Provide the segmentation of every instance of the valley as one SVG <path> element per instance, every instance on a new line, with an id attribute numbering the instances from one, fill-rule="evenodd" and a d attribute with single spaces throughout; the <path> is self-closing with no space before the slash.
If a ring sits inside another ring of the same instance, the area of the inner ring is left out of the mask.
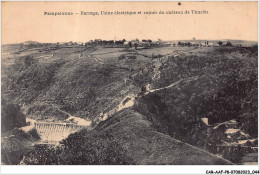
<path id="1" fill-rule="evenodd" d="M 136 48 L 132 47 L 96 45 L 86 46 L 81 45 L 67 46 L 63 45 L 29 46 L 14 46 L 3 48 L 2 69 L 2 98 L 6 104 L 17 104 L 26 118 L 33 122 L 27 122 L 6 131 L 7 135 L 12 135 L 12 139 L 33 146 L 24 150 L 23 154 L 18 156 L 22 164 L 137 164 L 146 165 L 165 164 L 169 165 L 194 164 L 247 164 L 257 163 L 258 142 L 257 131 L 257 47 L 203 47 L 161 46 L 145 48 L 141 47 Z M 5 141 L 7 146 L 2 148 L 6 157 L 4 164 L 13 164 L 8 155 L 16 153 L 17 149 L 7 149 L 14 141 Z M 29 132 L 25 131 L 26 126 Z"/>

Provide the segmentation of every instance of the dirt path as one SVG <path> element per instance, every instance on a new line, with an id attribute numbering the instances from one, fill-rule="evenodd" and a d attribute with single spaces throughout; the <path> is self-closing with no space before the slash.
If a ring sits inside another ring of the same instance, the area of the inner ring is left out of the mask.
<path id="1" fill-rule="evenodd" d="M 204 152 L 212 156 L 220 159 L 229 163 L 230 164 L 235 165 L 237 165 L 228 160 L 223 158 L 222 157 L 211 153 L 203 149 L 198 148 L 198 147 L 191 145 L 185 142 L 183 142 L 174 138 L 173 137 L 174 140 L 180 143 L 182 143 L 197 150 Z"/>
<path id="2" fill-rule="evenodd" d="M 139 96 L 139 92 L 138 94 L 134 94 L 128 95 L 120 101 L 119 105 L 115 108 L 104 114 L 103 115 L 102 121 L 106 120 L 108 117 L 116 113 L 117 112 L 130 107 L 134 106 L 135 102 L 135 99 Z M 182 79 L 167 86 L 156 89 L 151 89 L 151 85 L 149 82 L 146 86 L 147 92 L 143 95 L 147 95 L 149 93 L 151 93 L 165 89 L 170 88 L 174 86 L 187 79 L 185 79 Z M 154 74 L 152 80 L 153 80 L 159 76 L 160 76 L 160 72 L 159 70 L 162 65 L 163 64 L 159 63 L 157 67 L 154 68 Z M 167 54 L 167 55 L 162 57 L 161 59 L 168 59 L 170 55 L 175 57 L 180 55 L 178 54 L 175 53 L 175 52 L 171 54 Z M 99 60 L 95 57 L 92 56 L 96 61 L 97 62 L 101 64 L 105 64 Z M 187 78 L 189 79 L 193 79 L 197 77 L 195 77 L 194 77 Z M 194 49 L 192 49 L 185 52 L 189 52 Z M 183 50 L 180 54 L 184 54 Z M 159 60 L 157 61 L 160 62 Z"/>
<path id="3" fill-rule="evenodd" d="M 105 114 L 102 121 L 107 119 L 109 116 L 114 114 L 117 112 L 130 107 L 134 106 L 136 98 L 138 97 L 138 94 L 130 94 L 132 95 L 127 95 L 120 103 L 116 108 L 112 110 Z M 143 95 L 146 95 L 150 93 L 154 93 L 154 92 L 170 88 L 175 86 L 185 80 L 186 81 L 193 80 L 200 77 L 196 76 L 193 76 L 195 77 L 191 77 L 179 80 L 170 84 L 170 85 L 163 87 L 155 89 L 151 89 L 151 85 L 149 82 L 146 86 L 146 88 L 147 92 Z M 217 155 L 215 155 L 205 150 L 181 141 L 174 138 L 173 138 L 175 141 L 186 145 L 202 152 L 204 152 L 212 156 L 220 159 L 227 162 L 229 164 L 236 165 L 230 161 L 223 158 Z M 154 75 L 152 79 L 153 80 L 160 77 L 160 72 L 159 70 L 162 65 L 163 64 L 159 64 L 159 66 L 154 68 Z M 176 53 L 170 54 L 161 58 L 162 59 L 167 59 L 171 56 L 177 57 L 178 56 L 187 52 L 189 52 L 192 50 L 190 50 L 183 52 L 183 51 Z"/>

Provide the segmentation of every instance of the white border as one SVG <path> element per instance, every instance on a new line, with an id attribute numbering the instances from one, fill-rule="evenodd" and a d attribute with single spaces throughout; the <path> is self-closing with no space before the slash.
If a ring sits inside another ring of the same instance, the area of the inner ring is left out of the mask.
<path id="1" fill-rule="evenodd" d="M 56 166 L 48 166 L 44 165 L 32 166 L 31 165 L 25 166 L 17 165 L 19 166 L 9 165 L 0 165 L 0 170 L 1 174 L 22 174 L 26 175 L 37 174 L 74 174 L 72 175 L 81 174 L 109 174 L 113 175 L 122 174 L 147 174 L 151 175 L 156 174 L 206 174 L 207 170 L 221 171 L 230 170 L 250 170 L 251 172 L 254 170 L 260 170 L 259 165 L 207 165 L 162 165 L 149 165 L 145 166 L 141 165 L 127 166 L 100 166 L 102 165 L 94 166 L 88 165 L 70 166 L 66 165 L 66 166 L 62 165 Z M 259 22 L 259 15 L 260 3 L 258 0 L 258 20 Z M 259 87 L 258 90 L 258 104 L 260 104 L 260 98 Z M 258 83 L 260 79 L 260 70 L 258 67 Z M 249 1 L 247 0 L 227 0 L 230 1 Z M 205 0 L 208 1 L 222 1 L 220 0 Z M 258 46 L 258 58 L 260 54 L 259 53 L 260 50 Z M 94 0 L 97 1 L 109 1 L 107 0 Z M 56 0 L 44 0 L 47 1 L 58 1 Z M 154 0 L 142 0 L 145 1 L 156 1 Z M 258 59 L 258 65 L 260 65 L 260 60 Z M 260 125 L 260 121 L 258 119 L 258 126 Z M 258 130 L 258 136 L 260 135 L 259 128 Z M 260 26 L 258 21 L 258 31 Z M 258 42 L 259 40 L 259 31 L 258 33 Z M 0 37 L 0 46 L 1 44 L 1 35 Z M 128 0 L 131 1 L 139 1 L 137 0 Z M 15 0 L 7 0 L 10 1 L 17 1 Z M 41 0 L 33 0 L 36 1 L 43 1 Z M 180 0 L 183 1 L 190 1 L 188 0 Z M 192 0 L 195 1 L 202 1 L 200 0 Z M 63 0 L 66 1 L 72 1 L 70 0 Z M 172 1 L 170 0 L 163 0 L 166 1 Z M 251 0 L 256 2 L 257 0 Z M 23 0 L 26 1 L 31 1 L 29 0 Z M 260 153 L 258 153 L 259 158 Z M 83 1 L 85 0 L 78 0 Z M 117 0 L 110 0 L 115 1 Z M 0 6 L 1 9 L 1 3 Z M 0 30 L 1 33 L 1 27 Z M 1 70 L 0 73 L 1 76 Z M 258 116 L 259 119 L 259 113 Z"/>
<path id="2" fill-rule="evenodd" d="M 89 174 L 109 174 L 113 175 L 122 174 L 147 174 L 151 175 L 156 174 L 195 174 L 193 175 L 200 174 L 206 174 L 206 170 L 222 171 L 229 170 L 250 170 L 251 172 L 254 170 L 259 170 L 259 166 L 237 165 L 232 165 L 228 166 L 224 165 L 225 166 L 219 165 L 209 166 L 205 165 L 201 166 L 195 165 L 147 165 L 143 166 L 139 165 L 119 166 L 105 166 L 99 165 L 93 166 L 89 165 L 83 166 L 84 165 L 74 166 L 63 165 L 57 166 L 48 166 L 44 165 L 40 166 L 29 166 L 31 165 L 23 166 L 20 165 L 16 166 L 8 165 L 10 166 L 4 165 L 2 168 L 1 172 L 5 174 L 22 174 L 26 175 L 35 174 Z"/>

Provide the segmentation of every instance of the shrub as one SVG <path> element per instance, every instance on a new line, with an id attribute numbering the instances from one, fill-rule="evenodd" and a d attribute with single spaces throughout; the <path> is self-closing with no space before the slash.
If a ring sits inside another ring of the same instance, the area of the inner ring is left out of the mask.
<path id="1" fill-rule="evenodd" d="M 30 165 L 57 165 L 61 164 L 66 165 L 119 165 L 134 164 L 134 162 L 125 154 L 125 150 L 119 145 L 117 140 L 111 135 L 109 133 L 92 131 L 82 130 L 82 131 L 72 134 L 66 139 L 61 142 L 62 146 L 57 146 L 53 147 L 49 146 L 38 146 L 31 152 L 27 154 L 24 158 L 23 163 Z"/>
<path id="2" fill-rule="evenodd" d="M 18 104 L 12 104 L 6 103 L 4 99 L 2 100 L 1 111 L 1 132 L 3 133 L 11 130 L 15 128 L 16 127 L 21 127 L 26 125 L 26 122 L 25 115 L 21 112 L 20 107 Z"/>
<path id="3" fill-rule="evenodd" d="M 122 60 L 126 58 L 125 55 L 124 56 L 123 54 L 119 56 L 118 59 L 118 60 Z"/>

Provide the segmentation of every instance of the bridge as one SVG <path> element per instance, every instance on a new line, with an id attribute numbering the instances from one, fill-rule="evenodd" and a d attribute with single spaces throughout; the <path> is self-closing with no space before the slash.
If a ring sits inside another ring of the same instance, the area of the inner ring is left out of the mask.
<path id="1" fill-rule="evenodd" d="M 61 123 L 43 122 L 35 122 L 34 124 L 37 132 L 43 142 L 58 142 L 66 138 L 71 134 L 76 132 L 83 128 L 87 128 L 90 126 L 74 124 L 70 123 Z"/>

